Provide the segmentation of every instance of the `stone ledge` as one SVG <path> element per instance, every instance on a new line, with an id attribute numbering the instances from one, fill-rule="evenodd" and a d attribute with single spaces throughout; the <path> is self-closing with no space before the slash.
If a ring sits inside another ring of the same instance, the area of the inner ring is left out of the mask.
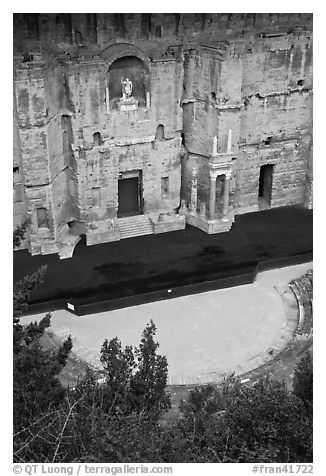
<path id="1" fill-rule="evenodd" d="M 154 234 L 158 234 L 168 232 L 181 230 L 185 229 L 186 223 L 185 217 L 180 215 L 175 215 L 171 216 L 165 216 L 163 220 L 161 221 L 156 220 L 152 218 L 150 218 L 151 223 L 153 228 L 153 232 Z"/>
<path id="2" fill-rule="evenodd" d="M 117 230 L 97 231 L 88 231 L 86 234 L 86 242 L 87 246 L 95 245 L 105 243 L 116 241 L 120 241 L 120 234 L 119 230 L 115 229 Z"/>
<path id="3" fill-rule="evenodd" d="M 187 211 L 180 211 L 185 217 L 187 223 L 202 230 L 203 231 L 209 234 L 213 234 L 226 232 L 230 230 L 234 221 L 234 214 L 233 210 L 229 212 L 228 221 L 223 221 L 220 219 L 210 220 L 206 218 L 208 217 L 203 217 L 198 214 L 193 214 Z"/>

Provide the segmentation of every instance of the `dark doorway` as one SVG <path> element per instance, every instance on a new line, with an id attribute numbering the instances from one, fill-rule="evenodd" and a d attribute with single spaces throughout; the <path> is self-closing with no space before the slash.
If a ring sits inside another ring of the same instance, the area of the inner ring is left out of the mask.
<path id="1" fill-rule="evenodd" d="M 118 217 L 127 216 L 133 215 L 141 213 L 141 179 L 140 174 L 133 174 L 134 176 L 122 175 L 118 182 L 118 200 L 119 204 L 118 209 Z"/>
<path id="2" fill-rule="evenodd" d="M 258 200 L 260 209 L 269 208 L 271 204 L 272 191 L 273 173 L 274 165 L 268 164 L 267 165 L 263 165 L 260 169 L 259 183 Z"/>

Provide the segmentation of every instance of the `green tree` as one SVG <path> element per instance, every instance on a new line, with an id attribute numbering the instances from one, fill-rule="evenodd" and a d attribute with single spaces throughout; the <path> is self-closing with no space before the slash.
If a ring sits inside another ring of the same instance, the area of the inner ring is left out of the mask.
<path id="1" fill-rule="evenodd" d="M 60 382 L 58 377 L 65 364 L 72 347 L 72 342 L 70 336 L 59 349 L 51 351 L 44 351 L 40 341 L 46 329 L 50 327 L 51 317 L 48 313 L 39 323 L 35 322 L 25 326 L 21 325 L 20 320 L 22 313 L 26 311 L 31 294 L 36 286 L 41 282 L 46 271 L 46 267 L 42 267 L 35 273 L 22 279 L 14 286 L 13 307 L 13 394 L 14 430 L 17 435 L 16 444 L 26 439 L 26 430 L 41 415 L 58 405 L 63 399 L 65 391 Z M 23 238 L 25 227 L 24 223 L 16 233 L 16 243 Z M 15 231 L 14 233 L 14 244 L 15 242 Z"/>
<path id="2" fill-rule="evenodd" d="M 64 390 L 58 377 L 65 364 L 72 347 L 72 342 L 70 336 L 58 350 L 48 351 L 43 350 L 40 340 L 44 332 L 50 325 L 50 315 L 48 314 L 38 323 L 32 323 L 21 331 L 21 341 L 20 346 L 15 349 L 13 358 L 14 422 L 14 426 L 15 430 L 21 429 L 27 425 L 41 413 L 58 404 L 62 399 L 64 395 Z"/>
<path id="3" fill-rule="evenodd" d="M 157 418 L 170 407 L 170 400 L 169 396 L 166 392 L 166 388 L 168 367 L 166 357 L 156 353 L 159 345 L 155 340 L 156 328 L 152 320 L 144 329 L 139 347 L 134 349 L 128 345 L 123 351 L 120 340 L 116 337 L 109 342 L 106 339 L 101 349 L 101 361 L 104 369 L 103 388 L 105 387 L 107 407 L 111 411 L 114 409 L 121 413 L 144 412 Z"/>
<path id="4" fill-rule="evenodd" d="M 123 351 L 121 343 L 117 337 L 115 337 L 109 341 L 106 339 L 103 344 L 101 350 L 101 355 L 100 359 L 104 369 L 103 396 L 106 403 L 106 408 L 103 408 L 103 411 L 117 411 L 121 413 L 126 413 L 129 403 L 130 385 L 136 365 L 133 350 L 131 346 L 126 346 Z"/>
<path id="5" fill-rule="evenodd" d="M 170 398 L 166 391 L 168 368 L 167 358 L 156 353 L 159 345 L 154 339 L 157 329 L 152 319 L 143 332 L 140 345 L 136 352 L 137 364 L 136 371 L 132 376 L 130 384 L 130 396 L 132 408 L 138 411 L 150 412 L 154 415 L 159 416 L 170 408 Z"/>
<path id="6" fill-rule="evenodd" d="M 238 379 L 230 378 L 218 386 L 207 386 L 191 391 L 188 400 L 181 405 L 182 416 L 169 431 L 164 444 L 161 448 L 162 456 L 172 462 L 305 462 L 312 461 L 312 420 L 306 412 L 302 401 L 286 388 L 285 384 L 268 379 L 264 379 L 252 385 L 241 385 Z"/>
<path id="7" fill-rule="evenodd" d="M 101 349 L 101 359 L 103 366 L 103 379 L 90 369 L 84 378 L 72 389 L 67 389 L 62 395 L 52 380 L 52 391 L 47 387 L 47 391 L 51 396 L 50 401 L 45 401 L 41 411 L 30 421 L 29 430 L 31 435 L 26 446 L 26 431 L 21 432 L 16 447 L 16 454 L 24 457 L 24 461 L 58 461 L 62 462 L 85 461 L 129 462 L 134 461 L 158 461 L 160 457 L 160 439 L 161 431 L 159 418 L 164 410 L 169 407 L 169 398 L 165 391 L 167 368 L 166 359 L 156 353 L 158 346 L 154 339 L 156 329 L 152 321 L 144 330 L 139 348 L 133 349 L 129 347 L 122 349 L 121 343 L 117 338 L 105 341 Z M 44 368 L 48 376 L 43 376 L 45 383 L 51 380 L 51 367 Z M 39 375 L 40 361 L 36 374 Z M 55 368 L 52 374 L 56 375 Z"/>
<path id="8" fill-rule="evenodd" d="M 302 402 L 286 388 L 285 383 L 276 381 L 266 378 L 251 386 L 235 385 L 232 389 L 227 399 L 224 419 L 229 436 L 229 456 L 244 462 L 264 461 L 271 462 L 287 462 L 291 461 L 300 462 L 312 461 L 312 433 L 311 420 L 306 416 Z"/>
<path id="9" fill-rule="evenodd" d="M 305 403 L 306 407 L 312 410 L 313 394 L 313 360 L 310 354 L 311 353 L 307 353 L 297 365 L 294 371 L 293 386 L 293 393 L 298 397 Z"/>
<path id="10" fill-rule="evenodd" d="M 21 280 L 15 284 L 14 288 L 13 299 L 13 336 L 14 352 L 18 351 L 21 344 L 25 345 L 24 344 L 24 338 L 28 337 L 24 331 L 20 323 L 20 316 L 27 310 L 30 297 L 35 287 L 42 282 L 44 276 L 46 271 L 46 266 L 43 266 L 37 271 L 31 275 L 25 277 Z M 40 326 L 39 330 L 40 332 L 42 328 Z M 44 322 L 41 324 L 44 325 Z"/>
<path id="11" fill-rule="evenodd" d="M 30 218 L 26 218 L 18 227 L 17 226 L 13 233 L 13 247 L 14 249 L 19 247 L 20 246 L 22 241 L 24 238 L 29 225 L 31 221 L 30 222 Z"/>

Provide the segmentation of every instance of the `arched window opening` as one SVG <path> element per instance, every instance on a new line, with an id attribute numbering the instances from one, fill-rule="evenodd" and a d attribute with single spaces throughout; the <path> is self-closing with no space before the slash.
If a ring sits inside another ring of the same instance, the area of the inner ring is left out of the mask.
<path id="1" fill-rule="evenodd" d="M 157 128 L 155 138 L 157 140 L 164 140 L 164 127 L 161 123 Z"/>
<path id="2" fill-rule="evenodd" d="M 217 177 L 216 182 L 216 191 L 217 197 L 222 197 L 224 192 L 225 180 L 225 175 L 221 175 Z"/>
<path id="3" fill-rule="evenodd" d="M 181 145 L 185 146 L 185 136 L 183 132 L 182 131 L 180 138 L 181 136 Z"/>
<path id="4" fill-rule="evenodd" d="M 99 132 L 95 132 L 93 135 L 93 146 L 100 146 L 101 144 L 101 136 Z"/>

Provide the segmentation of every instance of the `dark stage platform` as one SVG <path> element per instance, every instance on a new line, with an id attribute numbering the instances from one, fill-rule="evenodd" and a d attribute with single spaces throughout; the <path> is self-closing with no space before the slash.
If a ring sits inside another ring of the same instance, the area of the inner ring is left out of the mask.
<path id="1" fill-rule="evenodd" d="M 182 231 L 133 238 L 100 245 L 87 247 L 83 239 L 76 247 L 73 258 L 60 260 L 58 255 L 31 256 L 27 250 L 14 252 L 14 282 L 37 270 L 42 265 L 48 266 L 44 282 L 35 289 L 28 312 L 41 312 L 66 307 L 67 302 L 74 304 L 78 314 L 83 314 L 121 307 L 213 289 L 252 282 L 258 270 L 269 269 L 311 260 L 313 243 L 312 211 L 297 207 L 285 207 L 237 216 L 231 231 L 221 234 L 209 235 L 196 228 L 188 226 Z"/>

